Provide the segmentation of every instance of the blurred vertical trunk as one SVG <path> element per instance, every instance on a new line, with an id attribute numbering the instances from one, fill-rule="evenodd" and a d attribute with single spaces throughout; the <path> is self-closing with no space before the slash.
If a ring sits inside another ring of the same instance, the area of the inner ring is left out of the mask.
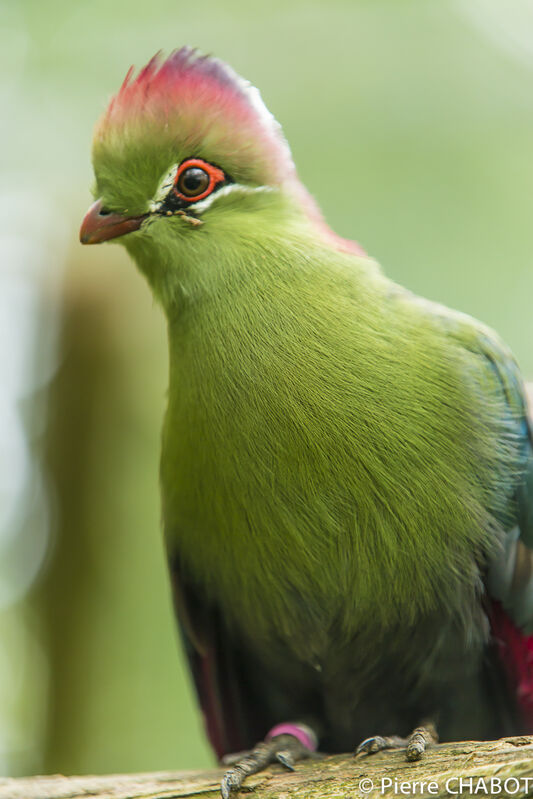
<path id="1" fill-rule="evenodd" d="M 124 269 L 117 265 L 122 255 L 110 258 L 108 248 L 91 249 L 91 269 L 73 269 L 65 292 L 59 368 L 51 389 L 47 458 L 56 517 L 52 524 L 55 533 L 48 568 L 40 590 L 40 602 L 45 619 L 50 673 L 50 700 L 45 762 L 46 772 L 76 773 L 139 770 L 204 765 L 209 762 L 182 662 L 177 650 L 159 524 L 158 466 L 160 429 L 166 380 L 166 345 L 162 317 L 152 304 L 147 290 L 123 259 Z"/>
<path id="2" fill-rule="evenodd" d="M 90 700 L 91 689 L 79 666 L 80 654 L 86 650 L 94 608 L 91 600 L 101 589 L 99 554 L 95 548 L 98 532 L 94 530 L 94 472 L 105 471 L 106 441 L 106 411 L 121 399 L 120 370 L 116 368 L 109 303 L 98 291 L 77 292 L 71 288 L 66 291 L 61 339 L 62 362 L 51 389 L 50 402 L 50 418 L 47 455 L 56 514 L 55 537 L 49 569 L 45 580 L 43 608 L 46 618 L 50 672 L 50 698 L 49 731 L 44 763 L 54 771 L 54 764 L 75 762 L 80 743 L 77 731 L 83 724 L 86 703 Z"/>

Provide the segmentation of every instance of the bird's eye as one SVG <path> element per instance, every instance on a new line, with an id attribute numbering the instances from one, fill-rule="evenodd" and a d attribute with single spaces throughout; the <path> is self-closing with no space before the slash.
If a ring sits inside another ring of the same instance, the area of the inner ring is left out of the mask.
<path id="1" fill-rule="evenodd" d="M 189 158 L 181 163 L 175 176 L 173 191 L 175 196 L 188 204 L 205 198 L 218 187 L 230 180 L 221 169 L 199 158 Z"/>
<path id="2" fill-rule="evenodd" d="M 199 167 L 189 167 L 180 174 L 177 184 L 178 191 L 187 197 L 195 197 L 204 192 L 209 187 L 210 179 L 208 173 Z"/>

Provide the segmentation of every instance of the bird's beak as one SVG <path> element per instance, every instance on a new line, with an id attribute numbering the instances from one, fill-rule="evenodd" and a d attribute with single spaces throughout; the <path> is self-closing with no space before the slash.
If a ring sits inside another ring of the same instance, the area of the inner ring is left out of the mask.
<path id="1" fill-rule="evenodd" d="M 141 216 L 129 217 L 113 213 L 102 213 L 102 201 L 98 200 L 90 207 L 83 220 L 80 230 L 80 240 L 82 244 L 93 244 L 98 243 L 118 237 L 139 229 L 147 214 Z"/>

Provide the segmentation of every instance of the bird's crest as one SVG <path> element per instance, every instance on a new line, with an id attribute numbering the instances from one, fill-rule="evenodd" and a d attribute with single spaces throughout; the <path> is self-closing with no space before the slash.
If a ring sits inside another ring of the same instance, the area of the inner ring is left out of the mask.
<path id="1" fill-rule="evenodd" d="M 259 91 L 238 75 L 227 65 L 214 57 L 202 55 L 193 48 L 183 47 L 164 59 L 158 52 L 135 77 L 134 66 L 130 68 L 118 93 L 112 99 L 96 131 L 97 139 L 105 140 L 117 129 L 122 133 L 133 126 L 156 124 L 159 136 L 173 137 L 191 152 L 199 152 L 200 145 L 204 145 L 217 157 L 217 148 L 221 154 L 239 154 L 241 161 L 248 162 L 252 176 L 258 181 L 268 178 L 272 182 L 283 182 L 294 170 L 290 150 L 279 125 L 262 101 Z M 256 170 L 251 168 L 255 160 Z"/>

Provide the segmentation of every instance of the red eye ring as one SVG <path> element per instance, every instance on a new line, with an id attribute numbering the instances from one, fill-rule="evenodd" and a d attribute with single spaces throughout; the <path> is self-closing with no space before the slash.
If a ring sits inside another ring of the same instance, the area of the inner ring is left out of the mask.
<path id="1" fill-rule="evenodd" d="M 174 181 L 174 186 L 173 191 L 176 196 L 189 203 L 193 203 L 203 199 L 209 195 L 218 185 L 226 180 L 225 173 L 219 168 L 199 158 L 189 158 L 181 163 L 178 168 Z M 207 187 L 196 194 L 186 194 L 179 190 L 178 185 L 185 171 L 192 168 L 203 171 L 207 176 L 209 180 Z"/>

